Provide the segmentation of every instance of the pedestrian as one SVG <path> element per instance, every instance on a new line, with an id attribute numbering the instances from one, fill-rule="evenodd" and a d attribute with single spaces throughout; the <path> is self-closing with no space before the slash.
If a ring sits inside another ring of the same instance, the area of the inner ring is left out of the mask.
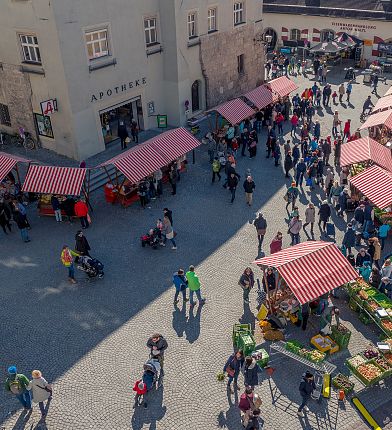
<path id="1" fill-rule="evenodd" d="M 157 333 L 154 333 L 148 340 L 146 344 L 146 345 L 150 350 L 150 357 L 153 358 L 158 359 L 161 367 L 161 374 L 163 377 L 164 371 L 164 354 L 167 348 L 168 348 L 168 344 L 166 340 L 161 334 Z"/>
<path id="2" fill-rule="evenodd" d="M 346 100 L 349 104 L 350 102 L 350 98 L 352 91 L 352 83 L 350 80 L 347 84 L 346 89 L 346 94 L 347 98 Z"/>
<path id="3" fill-rule="evenodd" d="M 238 351 L 230 355 L 223 368 L 223 373 L 227 372 L 228 377 L 227 388 L 233 395 L 234 391 L 230 384 L 234 381 L 234 389 L 238 390 L 240 387 L 238 384 L 238 378 L 239 374 L 244 362 L 244 357 L 243 352 L 240 348 Z"/>
<path id="4" fill-rule="evenodd" d="M 296 167 L 296 187 L 301 186 L 302 188 L 303 179 L 307 168 L 306 163 L 305 163 L 303 158 L 301 158 L 300 157 L 299 162 Z"/>
<path id="5" fill-rule="evenodd" d="M 246 201 L 247 205 L 250 206 L 252 205 L 253 197 L 253 193 L 255 188 L 255 184 L 251 176 L 249 174 L 243 184 L 243 187 L 245 191 Z"/>
<path id="6" fill-rule="evenodd" d="M 175 243 L 174 236 L 175 238 L 175 233 L 169 218 L 166 214 L 163 219 L 163 226 L 162 233 L 164 236 L 163 244 L 165 245 L 166 240 L 168 239 L 171 241 L 172 245 L 172 250 L 176 250 L 177 248 L 176 241 Z"/>
<path id="7" fill-rule="evenodd" d="M 75 204 L 74 208 L 74 212 L 76 216 L 80 219 L 82 229 L 86 229 L 89 227 L 88 214 L 88 208 L 87 204 L 83 201 L 79 199 L 78 199 Z"/>
<path id="8" fill-rule="evenodd" d="M 379 291 L 384 294 L 390 299 L 392 299 L 392 281 L 390 278 L 384 277 L 381 280 L 380 286 L 379 287 Z"/>
<path id="9" fill-rule="evenodd" d="M 307 404 L 315 388 L 316 388 L 314 380 L 314 376 L 309 372 L 306 372 L 303 376 L 302 380 L 299 386 L 299 391 L 302 398 L 302 402 L 298 409 L 298 412 L 297 412 L 300 417 L 304 417 L 303 410 L 306 412 L 309 412 L 309 407 L 308 409 Z"/>
<path id="10" fill-rule="evenodd" d="M 295 169 L 298 162 L 300 158 L 300 151 L 298 143 L 296 143 L 293 148 L 292 152 L 293 162 L 293 168 Z"/>
<path id="11" fill-rule="evenodd" d="M 75 246 L 75 250 L 79 255 L 91 257 L 89 253 L 91 249 L 87 239 L 84 235 L 82 230 L 78 230 L 75 236 L 75 242 L 76 240 Z"/>
<path id="12" fill-rule="evenodd" d="M 24 219 L 28 230 L 32 229 L 31 228 L 31 226 L 27 217 L 27 211 L 25 206 L 21 201 L 15 200 L 14 203 L 15 210 L 17 208 Z"/>
<path id="13" fill-rule="evenodd" d="M 277 117 L 276 115 L 275 121 L 278 127 L 278 135 L 283 136 L 283 129 L 284 117 L 281 112 L 278 112 Z"/>
<path id="14" fill-rule="evenodd" d="M 235 195 L 237 186 L 238 184 L 238 179 L 234 173 L 231 173 L 229 178 L 228 179 L 228 187 L 231 193 L 231 203 L 233 203 L 235 199 Z"/>
<path id="15" fill-rule="evenodd" d="M 131 134 L 132 138 L 135 143 L 138 143 L 138 136 L 139 130 L 137 122 L 135 119 L 132 119 L 131 124 Z"/>
<path id="16" fill-rule="evenodd" d="M 162 182 L 163 174 L 161 169 L 156 170 L 153 175 L 154 181 L 154 186 L 155 186 L 158 198 L 163 194 L 163 186 Z"/>
<path id="17" fill-rule="evenodd" d="M 293 137 L 295 137 L 296 131 L 296 129 L 298 125 L 299 119 L 295 111 L 292 116 L 290 121 L 291 123 L 291 131 L 290 135 Z"/>
<path id="18" fill-rule="evenodd" d="M 120 119 L 118 123 L 118 128 L 117 135 L 121 142 L 121 150 L 126 149 L 126 139 L 130 140 L 129 139 L 129 137 L 126 125 L 123 119 Z"/>
<path id="19" fill-rule="evenodd" d="M 305 211 L 305 223 L 303 226 L 304 231 L 305 231 L 305 227 L 310 224 L 311 224 L 311 235 L 314 236 L 314 232 L 315 214 L 315 208 L 313 203 L 309 203 L 307 208 Z"/>
<path id="20" fill-rule="evenodd" d="M 278 144 L 276 144 L 274 150 L 274 154 L 273 154 L 275 162 L 275 167 L 279 166 L 279 161 L 281 153 L 280 149 L 280 145 Z"/>
<path id="21" fill-rule="evenodd" d="M 183 269 L 179 268 L 178 271 L 173 274 L 173 276 L 172 281 L 174 285 L 176 290 L 174 298 L 174 305 L 175 307 L 178 302 L 178 297 L 180 293 L 182 294 L 184 303 L 188 301 L 187 297 L 186 296 L 186 291 L 188 284 L 188 282 Z"/>
<path id="22" fill-rule="evenodd" d="M 267 267 L 263 274 L 263 278 L 262 282 L 264 290 L 265 291 L 270 295 L 276 288 L 276 278 L 273 270 L 271 267 Z"/>
<path id="23" fill-rule="evenodd" d="M 370 254 L 363 248 L 361 248 L 356 257 L 355 264 L 358 268 L 363 266 L 366 261 L 370 263 L 371 263 L 372 258 Z"/>
<path id="24" fill-rule="evenodd" d="M 284 235 L 280 232 L 277 232 L 276 236 L 273 239 L 270 244 L 270 254 L 273 254 L 282 250 L 283 236 Z"/>
<path id="25" fill-rule="evenodd" d="M 257 409 L 253 409 L 252 413 L 250 416 L 248 421 L 248 425 L 246 426 L 245 430 L 260 430 L 260 424 L 259 420 L 260 414 L 261 412 L 259 408 L 255 408 Z"/>
<path id="26" fill-rule="evenodd" d="M 381 277 L 385 277 L 390 278 L 392 279 L 392 263 L 390 259 L 386 259 L 381 269 Z"/>
<path id="27" fill-rule="evenodd" d="M 246 387 L 244 393 L 240 396 L 240 400 L 238 406 L 243 415 L 242 416 L 242 424 L 245 429 L 249 428 L 248 425 L 251 418 L 253 414 L 252 412 L 257 409 L 261 406 L 261 400 L 257 394 L 255 393 L 251 387 Z"/>
<path id="28" fill-rule="evenodd" d="M 20 231 L 21 237 L 24 242 L 27 243 L 31 241 L 29 237 L 27 224 L 26 217 L 22 215 L 17 205 L 14 209 L 14 211 L 13 218 L 17 225 Z"/>
<path id="29" fill-rule="evenodd" d="M 329 205 L 327 200 L 324 200 L 320 206 L 319 211 L 318 213 L 319 217 L 318 225 L 321 231 L 322 230 L 325 234 L 326 229 L 326 225 L 331 215 L 331 209 Z M 320 225 L 323 224 L 323 226 Z"/>
<path id="30" fill-rule="evenodd" d="M 332 205 L 336 208 L 338 209 L 339 208 L 338 203 L 339 205 L 339 197 L 342 191 L 342 187 L 340 186 L 338 181 L 334 181 L 334 182 L 330 190 L 329 196 L 332 202 Z"/>
<path id="31" fill-rule="evenodd" d="M 345 122 L 344 126 L 343 135 L 343 141 L 346 137 L 348 140 L 351 135 L 350 129 L 351 123 L 351 119 L 349 119 Z"/>
<path id="32" fill-rule="evenodd" d="M 302 228 L 302 222 L 299 217 L 300 216 L 294 216 L 289 223 L 288 233 L 290 234 L 291 238 L 291 246 L 293 246 L 300 243 L 300 234 L 299 234 Z"/>
<path id="33" fill-rule="evenodd" d="M 210 163 L 212 163 L 214 159 L 216 152 L 217 148 L 217 144 L 211 133 L 207 133 L 205 137 L 207 140 L 208 148 L 208 152 Z"/>
<path id="34" fill-rule="evenodd" d="M 391 228 L 389 224 L 384 220 L 382 225 L 380 226 L 378 230 L 379 238 L 381 241 L 381 250 L 383 250 L 385 245 L 385 241 L 388 235 L 388 233 Z"/>
<path id="35" fill-rule="evenodd" d="M 321 148 L 323 153 L 323 162 L 327 167 L 330 166 L 329 163 L 329 158 L 332 152 L 330 135 L 323 141 Z"/>
<path id="36" fill-rule="evenodd" d="M 188 285 L 189 291 L 190 307 L 192 308 L 194 306 L 193 295 L 196 294 L 199 304 L 199 306 L 204 304 L 205 302 L 205 298 L 202 298 L 200 288 L 201 290 L 201 285 L 198 277 L 195 273 L 195 266 L 191 265 L 188 272 L 186 272 L 186 277 Z"/>
<path id="37" fill-rule="evenodd" d="M 314 189 L 316 187 L 314 187 L 318 172 L 318 163 L 317 159 L 312 163 L 311 163 L 307 171 L 308 177 L 308 183 L 310 190 Z"/>
<path id="38" fill-rule="evenodd" d="M 342 103 L 343 99 L 343 97 L 345 93 L 344 83 L 341 83 L 339 86 L 338 90 L 339 96 L 339 103 Z"/>
<path id="39" fill-rule="evenodd" d="M 261 249 L 267 227 L 267 222 L 262 213 L 260 212 L 257 216 L 253 223 L 256 229 L 258 238 L 258 248 Z"/>
<path id="40" fill-rule="evenodd" d="M 286 204 L 286 211 L 288 211 L 288 207 L 291 203 L 292 207 L 292 211 L 294 209 L 296 202 L 297 199 L 299 195 L 299 190 L 297 186 L 295 181 L 293 181 L 287 191 L 284 197 L 287 203 Z"/>
<path id="41" fill-rule="evenodd" d="M 8 234 L 6 230 L 6 226 L 8 229 L 10 233 L 12 231 L 10 222 L 11 218 L 11 210 L 10 210 L 8 205 L 3 201 L 5 200 L 1 200 L 0 203 L 0 225 L 2 228 L 5 234 Z"/>
<path id="42" fill-rule="evenodd" d="M 143 180 L 139 182 L 137 190 L 137 194 L 138 194 L 141 206 L 144 210 L 146 208 L 148 201 L 148 196 L 147 198 L 148 190 L 146 182 L 146 181 Z"/>
<path id="43" fill-rule="evenodd" d="M 339 202 L 340 210 L 338 211 L 338 215 L 342 217 L 344 217 L 344 213 L 346 212 L 347 208 L 348 193 L 348 189 L 344 188 L 342 192 L 340 193 L 339 198 Z"/>
<path id="44" fill-rule="evenodd" d="M 284 164 L 285 176 L 287 178 L 289 178 L 289 171 L 293 168 L 293 164 L 292 153 L 293 152 L 289 151 L 288 152 L 285 156 Z"/>
<path id="45" fill-rule="evenodd" d="M 307 323 L 309 318 L 310 310 L 310 308 L 309 303 L 306 303 L 300 306 L 300 314 L 302 330 L 305 331 L 307 327 Z"/>
<path id="46" fill-rule="evenodd" d="M 374 248 L 374 255 L 372 256 L 373 260 L 373 262 L 379 270 L 380 268 L 380 266 L 379 261 L 381 257 L 381 245 L 377 237 L 374 237 L 369 239 L 369 243 L 373 243 L 372 244 Z"/>
<path id="47" fill-rule="evenodd" d="M 178 178 L 177 166 L 174 164 L 173 164 L 170 169 L 169 174 L 169 181 L 171 185 L 172 189 L 172 195 L 176 195 L 176 190 Z"/>
<path id="48" fill-rule="evenodd" d="M 328 198 L 329 199 L 331 189 L 334 181 L 334 173 L 332 168 L 331 167 L 327 167 L 326 172 L 324 187 L 325 189 L 326 195 Z"/>
<path id="49" fill-rule="evenodd" d="M 169 209 L 165 207 L 163 210 L 163 216 L 167 216 L 170 222 L 172 227 L 173 227 L 174 223 L 173 222 L 173 218 L 172 211 Z"/>
<path id="50" fill-rule="evenodd" d="M 321 126 L 319 121 L 317 119 L 315 122 L 314 130 L 313 134 L 316 141 L 318 141 L 320 139 L 321 133 Z"/>
<path id="51" fill-rule="evenodd" d="M 212 183 L 216 182 L 215 181 L 215 176 L 217 176 L 219 182 L 221 179 L 220 171 L 221 169 L 221 165 L 219 161 L 218 157 L 214 157 L 212 164 Z"/>
<path id="52" fill-rule="evenodd" d="M 8 375 L 5 381 L 5 390 L 16 397 L 22 405 L 26 410 L 32 410 L 31 399 L 31 394 L 27 388 L 29 384 L 29 379 L 23 374 L 17 373 L 17 369 L 15 365 L 8 367 Z"/>
<path id="53" fill-rule="evenodd" d="M 60 203 L 58 199 L 58 196 L 54 195 L 52 195 L 51 200 L 51 205 L 55 216 L 56 222 L 61 223 L 62 221 L 62 215 L 61 210 Z"/>
<path id="54" fill-rule="evenodd" d="M 330 99 L 332 92 L 332 90 L 330 84 L 328 84 L 324 87 L 323 92 L 323 105 L 328 108 Z M 335 100 L 334 98 L 334 102 L 335 104 Z"/>
<path id="55" fill-rule="evenodd" d="M 46 419 L 45 418 L 47 414 L 45 409 L 44 402 L 52 397 L 52 388 L 51 386 L 42 375 L 41 371 L 37 370 L 32 370 L 32 380 L 28 383 L 27 389 L 31 391 L 32 395 L 32 399 L 34 403 L 38 403 L 41 413 L 42 419 Z"/>
<path id="56" fill-rule="evenodd" d="M 252 389 L 259 384 L 258 379 L 258 374 L 261 369 L 257 362 L 256 363 L 256 359 L 250 356 L 246 356 L 248 357 L 245 357 L 244 367 L 243 365 L 244 383 L 245 387 L 251 387 Z"/>
<path id="57" fill-rule="evenodd" d="M 333 122 L 332 133 L 334 137 L 337 137 L 338 135 L 338 126 L 340 126 L 341 122 L 339 118 L 339 113 L 336 109 L 333 116 Z"/>
<path id="58" fill-rule="evenodd" d="M 353 228 L 352 222 L 347 224 L 347 229 L 344 235 L 342 243 L 346 248 L 349 254 L 351 254 L 352 248 L 355 247 L 355 237 L 356 239 L 355 231 Z"/>
<path id="59" fill-rule="evenodd" d="M 369 203 L 365 205 L 364 210 L 364 221 L 363 230 L 364 232 L 368 232 L 373 224 L 374 218 L 374 210 L 373 206 Z"/>
<path id="60" fill-rule="evenodd" d="M 373 267 L 371 273 L 369 277 L 369 283 L 373 288 L 378 289 L 380 285 L 382 277 L 380 273 L 380 271 L 377 267 Z"/>
<path id="61" fill-rule="evenodd" d="M 68 245 L 63 245 L 62 251 L 61 254 L 61 261 L 64 266 L 68 269 L 68 279 L 71 283 L 75 284 L 76 282 L 75 277 L 74 266 L 73 257 L 79 256 L 79 254 L 75 252 L 68 247 Z"/>
<path id="62" fill-rule="evenodd" d="M 374 74 L 373 77 L 372 82 L 373 80 L 373 89 L 371 93 L 373 94 L 377 94 L 377 87 L 379 79 L 378 75 L 376 74 Z"/>
<path id="63" fill-rule="evenodd" d="M 240 278 L 238 283 L 241 287 L 243 291 L 243 299 L 244 303 L 248 304 L 249 302 L 249 294 L 255 283 L 254 274 L 250 267 L 247 267 L 244 271 Z"/>

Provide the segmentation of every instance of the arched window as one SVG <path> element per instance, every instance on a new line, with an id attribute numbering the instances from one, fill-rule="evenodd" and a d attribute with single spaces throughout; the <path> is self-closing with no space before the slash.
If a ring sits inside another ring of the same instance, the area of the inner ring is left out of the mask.
<path id="1" fill-rule="evenodd" d="M 325 30 L 321 30 L 321 42 L 325 42 L 334 40 L 335 36 L 335 32 L 332 30 L 327 29 Z"/>
<path id="2" fill-rule="evenodd" d="M 269 35 L 272 37 L 271 41 L 268 45 L 267 47 L 267 51 L 272 51 L 275 49 L 277 41 L 277 34 L 275 30 L 271 28 L 267 28 L 265 31 L 265 35 Z"/>
<path id="3" fill-rule="evenodd" d="M 297 41 L 301 40 L 301 31 L 298 29 L 292 29 L 290 33 L 290 40 Z"/>
<path id="4" fill-rule="evenodd" d="M 196 111 L 200 110 L 200 82 L 201 81 L 197 80 L 193 82 L 191 89 L 192 109 L 193 112 Z"/>

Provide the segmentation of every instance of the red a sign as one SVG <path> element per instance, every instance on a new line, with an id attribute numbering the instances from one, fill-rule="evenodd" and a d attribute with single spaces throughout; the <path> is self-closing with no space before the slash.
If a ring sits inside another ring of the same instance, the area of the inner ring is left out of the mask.
<path id="1" fill-rule="evenodd" d="M 55 111 L 55 101 L 52 99 L 50 99 L 40 103 L 41 107 L 42 114 L 45 116 L 49 116 L 52 115 Z"/>

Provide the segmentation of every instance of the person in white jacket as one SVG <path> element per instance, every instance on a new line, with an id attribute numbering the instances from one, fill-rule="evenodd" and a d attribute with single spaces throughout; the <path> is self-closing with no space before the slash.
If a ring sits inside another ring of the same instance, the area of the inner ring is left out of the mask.
<path id="1" fill-rule="evenodd" d="M 32 375 L 33 379 L 32 379 L 27 387 L 27 389 L 32 391 L 32 398 L 34 403 L 38 403 L 41 413 L 43 420 L 46 416 L 46 410 L 44 405 L 44 401 L 48 400 L 52 395 L 52 388 L 50 384 L 42 376 L 41 371 L 37 370 L 33 370 Z"/>

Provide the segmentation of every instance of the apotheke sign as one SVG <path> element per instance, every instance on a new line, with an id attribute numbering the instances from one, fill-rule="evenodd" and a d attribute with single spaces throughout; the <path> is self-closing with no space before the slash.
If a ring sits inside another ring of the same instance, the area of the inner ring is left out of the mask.
<path id="1" fill-rule="evenodd" d="M 142 78 L 132 81 L 127 82 L 129 83 L 124 83 L 118 86 L 113 87 L 103 91 L 97 92 L 99 93 L 92 94 L 91 98 L 91 102 L 93 102 L 104 99 L 104 98 L 114 96 L 112 95 L 120 94 L 133 89 L 137 87 L 141 87 L 147 84 L 146 76 Z"/>

